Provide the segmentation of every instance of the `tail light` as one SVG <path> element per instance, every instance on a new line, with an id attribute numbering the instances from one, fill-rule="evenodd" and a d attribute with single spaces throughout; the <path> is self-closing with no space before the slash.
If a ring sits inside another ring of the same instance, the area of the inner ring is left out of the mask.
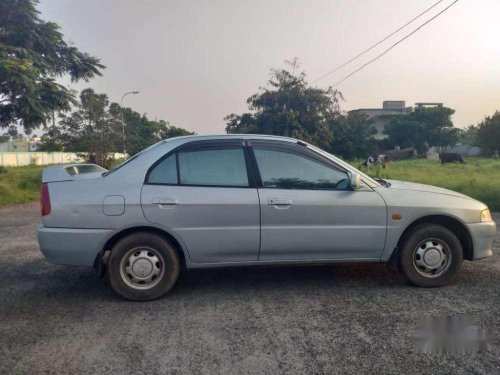
<path id="1" fill-rule="evenodd" d="M 41 204 L 41 215 L 44 216 L 49 215 L 51 211 L 51 205 L 49 192 L 48 185 L 47 183 L 43 183 L 41 186 L 40 202 Z"/>

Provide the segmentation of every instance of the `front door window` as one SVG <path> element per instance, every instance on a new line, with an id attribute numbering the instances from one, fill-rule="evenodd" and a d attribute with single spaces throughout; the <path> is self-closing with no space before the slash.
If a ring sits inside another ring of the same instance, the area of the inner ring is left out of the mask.
<path id="1" fill-rule="evenodd" d="M 268 188 L 297 189 L 308 189 L 345 190 L 348 186 L 348 177 L 346 173 L 291 151 L 276 149 L 267 149 L 255 147 L 254 152 L 261 177 L 263 187 Z"/>

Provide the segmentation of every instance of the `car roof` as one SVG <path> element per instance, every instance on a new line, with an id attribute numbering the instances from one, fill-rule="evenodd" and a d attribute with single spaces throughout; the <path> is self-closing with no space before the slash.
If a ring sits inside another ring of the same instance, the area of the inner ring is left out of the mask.
<path id="1" fill-rule="evenodd" d="M 271 140 L 291 142 L 295 143 L 299 141 L 299 140 L 287 137 L 270 135 L 254 134 L 218 134 L 214 135 L 194 135 L 175 137 L 164 140 L 167 142 L 174 140 L 194 141 L 199 140 L 209 140 L 232 139 L 244 139 L 267 140 Z"/>

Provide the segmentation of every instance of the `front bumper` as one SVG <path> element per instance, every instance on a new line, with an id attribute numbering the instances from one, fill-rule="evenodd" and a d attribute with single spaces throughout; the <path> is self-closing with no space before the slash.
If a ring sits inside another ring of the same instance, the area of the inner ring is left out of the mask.
<path id="1" fill-rule="evenodd" d="M 38 238 L 40 249 L 47 261 L 54 264 L 73 265 L 92 267 L 97 256 L 103 247 L 106 241 L 112 233 L 112 230 L 96 229 L 53 228 L 39 226 L 38 231 Z"/>
<path id="2" fill-rule="evenodd" d="M 472 237 L 473 245 L 473 255 L 472 260 L 476 260 L 492 256 L 492 243 L 495 235 L 496 229 L 496 225 L 494 221 L 485 222 L 468 224 L 466 224 Z"/>

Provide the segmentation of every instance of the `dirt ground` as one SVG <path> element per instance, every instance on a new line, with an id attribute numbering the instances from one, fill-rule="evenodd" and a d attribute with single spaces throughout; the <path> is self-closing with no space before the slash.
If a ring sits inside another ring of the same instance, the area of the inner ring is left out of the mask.
<path id="1" fill-rule="evenodd" d="M 171 294 L 159 300 L 146 303 L 131 303 L 120 298 L 90 269 L 58 266 L 47 263 L 38 249 L 35 230 L 40 221 L 38 203 L 0 209 L 0 373 L 102 374 L 117 373 L 275 374 L 279 373 L 352 374 L 370 373 L 483 374 L 500 374 L 500 345 L 498 337 L 500 323 L 500 234 L 495 240 L 493 258 L 475 262 L 465 262 L 454 285 L 437 289 L 423 289 L 410 286 L 397 274 L 390 273 L 383 264 L 341 265 L 314 267 L 274 267 L 185 271 Z M 454 316 L 469 314 L 475 323 L 497 335 L 489 351 L 464 355 L 419 354 L 415 344 L 416 323 L 425 315 Z M 496 222 L 500 224 L 500 215 L 495 215 Z"/>

